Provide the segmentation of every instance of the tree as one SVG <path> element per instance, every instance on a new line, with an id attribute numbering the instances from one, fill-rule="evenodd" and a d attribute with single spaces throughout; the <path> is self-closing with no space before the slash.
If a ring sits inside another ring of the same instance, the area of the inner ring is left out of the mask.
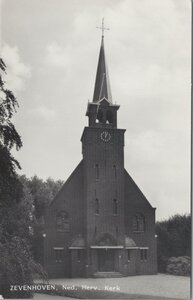
<path id="1" fill-rule="evenodd" d="M 5 65 L 1 58 L 0 60 L 0 71 L 1 69 L 0 78 L 0 200 L 0 205 L 1 209 L 7 207 L 14 202 L 18 202 L 21 197 L 22 193 L 22 186 L 16 176 L 16 172 L 15 171 L 16 167 L 20 168 L 19 162 L 12 157 L 10 150 L 15 146 L 18 151 L 22 145 L 21 139 L 14 126 L 11 120 L 13 114 L 16 110 L 18 104 L 13 94 L 10 90 L 6 89 L 4 82 L 2 78 L 2 72 L 5 72 Z"/>
<path id="2" fill-rule="evenodd" d="M 180 215 L 178 214 L 171 217 L 167 220 L 156 223 L 156 233 L 158 236 L 157 242 L 158 242 L 157 246 L 158 250 L 158 271 L 165 272 L 168 259 L 172 257 L 190 256 L 191 250 L 191 215 Z"/>
<path id="3" fill-rule="evenodd" d="M 11 120 L 11 119 L 16 110 L 18 103 L 15 97 L 11 91 L 5 87 L 5 82 L 3 81 L 3 77 L 6 67 L 2 59 L 0 59 L 0 294 L 2 294 L 4 298 L 25 298 L 30 296 L 30 292 L 10 292 L 10 284 L 29 284 L 33 283 L 33 272 L 41 271 L 41 267 L 34 262 L 31 252 L 30 237 L 30 230 L 29 230 L 31 221 L 30 217 L 30 213 L 32 209 L 32 199 L 25 186 L 23 186 L 17 175 L 16 171 L 20 166 L 17 160 L 11 155 L 11 150 L 14 146 L 18 151 L 22 145 L 21 139 Z"/>
<path id="4" fill-rule="evenodd" d="M 24 175 L 20 176 L 20 180 L 28 189 L 31 196 L 34 207 L 33 212 L 33 221 L 34 219 L 33 225 L 32 246 L 32 250 L 34 258 L 39 263 L 43 264 L 43 244 L 44 222 L 44 218 L 43 216 L 46 208 L 50 203 L 53 199 L 61 187 L 63 183 L 61 180 L 56 180 L 56 181 L 49 177 L 46 181 L 44 181 L 36 176 L 36 175 L 29 179 Z"/>

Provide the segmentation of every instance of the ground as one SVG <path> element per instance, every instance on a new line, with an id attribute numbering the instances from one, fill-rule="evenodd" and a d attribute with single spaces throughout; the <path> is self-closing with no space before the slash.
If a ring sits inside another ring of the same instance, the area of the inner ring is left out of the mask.
<path id="1" fill-rule="evenodd" d="M 34 294 L 34 295 L 33 299 L 42 300 L 61 300 L 62 297 L 62 299 L 71 300 L 75 299 L 77 300 L 77 298 L 71 298 L 67 297 L 55 296 L 44 294 L 36 294 L 38 293 Z"/>
<path id="2" fill-rule="evenodd" d="M 97 293 L 102 293 L 105 289 L 104 299 L 108 292 L 109 291 L 119 293 L 127 294 L 129 299 L 145 299 L 149 298 L 154 299 L 154 297 L 166 298 L 171 299 L 190 299 L 190 277 L 177 276 L 162 274 L 157 275 L 148 275 L 134 276 L 118 278 L 91 278 L 85 279 L 81 278 L 65 279 L 51 279 L 50 284 L 62 285 L 66 293 L 65 294 L 67 297 L 71 294 L 68 294 L 68 289 L 77 288 L 77 292 L 73 293 L 74 297 L 78 298 L 78 291 L 82 292 L 87 292 L 87 297 L 90 290 L 93 297 L 93 293 L 97 288 Z M 80 294 L 80 295 L 84 295 L 84 293 Z M 139 298 L 135 297 L 138 295 Z M 133 295 L 133 298 L 130 296 Z M 38 296 L 35 298 L 38 299 Z M 79 298 L 83 298 L 82 296 Z"/>

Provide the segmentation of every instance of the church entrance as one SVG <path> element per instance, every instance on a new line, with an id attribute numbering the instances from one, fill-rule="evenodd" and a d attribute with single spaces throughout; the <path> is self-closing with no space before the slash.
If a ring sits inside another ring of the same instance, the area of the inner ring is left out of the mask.
<path id="1" fill-rule="evenodd" d="M 101 249 L 99 250 L 98 251 L 98 271 L 101 272 L 111 272 L 115 271 L 115 254 L 114 250 L 108 249 Z"/>

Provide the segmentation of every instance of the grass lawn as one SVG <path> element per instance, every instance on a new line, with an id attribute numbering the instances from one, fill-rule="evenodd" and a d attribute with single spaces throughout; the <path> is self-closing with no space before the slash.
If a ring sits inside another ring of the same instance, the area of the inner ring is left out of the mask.
<path id="1" fill-rule="evenodd" d="M 92 278 L 54 279 L 50 279 L 50 284 L 56 284 L 56 290 L 46 292 L 49 294 L 67 297 L 82 299 L 152 299 L 158 300 L 165 299 L 171 300 L 174 299 L 190 299 L 190 278 L 181 276 L 176 276 L 161 274 L 156 275 L 133 276 L 118 278 Z M 106 286 L 110 287 L 118 286 L 119 290 L 112 291 L 108 290 L 105 290 Z M 71 287 L 74 286 L 73 290 L 68 290 L 64 287 Z M 45 293 L 46 291 L 40 291 L 41 293 Z M 88 287 L 88 290 L 83 287 Z"/>

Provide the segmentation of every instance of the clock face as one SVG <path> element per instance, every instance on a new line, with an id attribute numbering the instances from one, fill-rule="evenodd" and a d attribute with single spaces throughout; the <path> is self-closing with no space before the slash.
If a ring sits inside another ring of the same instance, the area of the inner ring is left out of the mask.
<path id="1" fill-rule="evenodd" d="M 109 132 L 105 131 L 103 131 L 100 136 L 101 138 L 104 142 L 108 142 L 111 138 L 111 134 Z"/>

